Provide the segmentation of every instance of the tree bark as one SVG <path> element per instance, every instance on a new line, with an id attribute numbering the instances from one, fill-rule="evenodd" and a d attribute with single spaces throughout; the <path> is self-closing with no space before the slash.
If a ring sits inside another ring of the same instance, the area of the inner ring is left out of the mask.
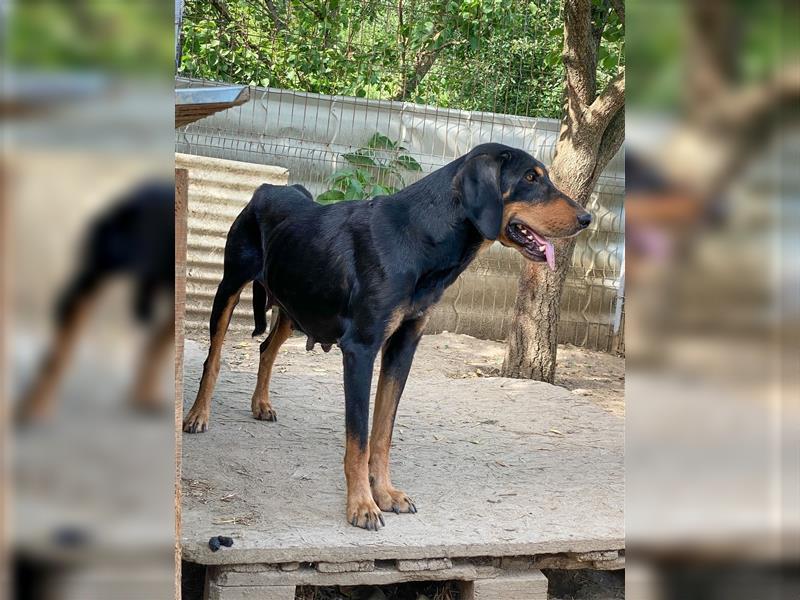
<path id="1" fill-rule="evenodd" d="M 442 51 L 446 48 L 458 45 L 458 40 L 451 40 L 441 45 L 437 48 L 431 46 L 418 52 L 414 62 L 414 71 L 409 79 L 403 82 L 402 87 L 392 99 L 396 101 L 406 101 L 416 90 L 422 81 L 435 64 Z M 440 32 L 433 37 L 434 41 L 442 33 Z"/>
<path id="2" fill-rule="evenodd" d="M 583 206 L 587 203 L 602 171 L 621 146 L 624 136 L 624 98 L 625 82 L 624 71 L 619 74 L 597 95 L 596 29 L 592 23 L 592 4 L 590 0 L 565 0 L 565 34 L 563 59 L 567 76 L 566 87 L 566 111 L 561 125 L 555 158 L 550 168 L 550 177 L 557 187 Z M 575 238 L 556 241 L 556 270 L 551 272 L 544 263 L 526 262 L 521 274 L 503 370 L 503 376 L 534 379 L 552 383 L 555 377 L 561 296 L 575 245 Z"/>

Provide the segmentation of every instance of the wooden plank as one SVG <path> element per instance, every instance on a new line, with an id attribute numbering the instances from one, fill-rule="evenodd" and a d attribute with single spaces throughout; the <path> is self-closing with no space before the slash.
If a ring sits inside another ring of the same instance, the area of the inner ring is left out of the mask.
<path id="1" fill-rule="evenodd" d="M 204 493 L 185 498 L 182 540 L 186 558 L 202 564 L 227 564 L 452 558 L 532 555 L 620 550 L 624 547 L 624 421 L 589 399 L 541 382 L 495 378 L 450 378 L 417 362 L 399 407 L 392 459 L 393 484 L 412 495 L 419 509 L 419 514 L 385 514 L 386 528 L 374 534 L 347 525 L 344 513 L 345 494 L 341 463 L 344 419 L 340 351 L 304 353 L 304 339 L 293 338 L 284 343 L 270 389 L 279 418 L 277 423 L 256 422 L 250 415 L 248 401 L 255 385 L 255 373 L 245 370 L 239 357 L 236 372 L 222 366 L 208 433 L 184 436 L 184 479 L 203 481 Z M 186 342 L 186 394 L 190 400 L 196 391 L 206 353 L 204 345 Z M 417 357 L 437 355 L 447 364 L 446 347 L 427 348 L 436 341 L 424 336 Z M 211 553 L 206 543 L 213 534 L 233 536 L 234 546 Z M 257 354 L 257 343 L 237 351 L 239 356 Z"/>
<path id="2" fill-rule="evenodd" d="M 380 566 L 371 571 L 324 572 L 310 567 L 302 567 L 294 571 L 285 571 L 281 569 L 249 569 L 250 565 L 236 565 L 220 567 L 210 567 L 208 571 L 209 580 L 220 586 L 227 587 L 250 586 L 317 586 L 324 587 L 346 585 L 373 585 L 377 586 L 416 581 L 462 581 L 498 577 L 504 572 L 490 565 L 475 565 L 467 561 L 459 561 L 448 569 L 409 571 L 402 571 L 392 566 Z"/>
<path id="3" fill-rule="evenodd" d="M 461 600 L 548 600 L 548 580 L 541 571 L 534 570 L 529 572 L 509 574 L 505 574 L 494 579 L 484 579 L 464 583 L 461 588 Z"/>
<path id="4" fill-rule="evenodd" d="M 181 127 L 209 116 L 213 114 L 245 103 L 250 99 L 249 86 L 214 86 L 201 88 L 182 88 L 176 89 L 175 108 L 175 128 Z"/>
<path id="5" fill-rule="evenodd" d="M 184 168 L 175 168 L 175 207 L 174 211 L 175 227 L 175 292 L 174 303 L 175 325 L 175 398 L 174 412 L 175 426 L 175 467 L 176 471 L 175 488 L 175 597 L 180 600 L 181 578 L 181 496 L 182 422 L 183 390 L 184 317 L 185 311 L 187 239 L 188 205 L 188 171 Z"/>

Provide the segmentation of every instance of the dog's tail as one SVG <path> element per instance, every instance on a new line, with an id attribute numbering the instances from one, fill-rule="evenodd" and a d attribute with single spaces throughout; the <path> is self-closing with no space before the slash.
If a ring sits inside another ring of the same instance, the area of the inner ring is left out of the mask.
<path id="1" fill-rule="evenodd" d="M 253 283 L 253 311 L 255 326 L 252 337 L 258 336 L 264 333 L 267 327 L 266 312 L 271 306 L 266 289 L 261 282 L 255 280 Z"/>

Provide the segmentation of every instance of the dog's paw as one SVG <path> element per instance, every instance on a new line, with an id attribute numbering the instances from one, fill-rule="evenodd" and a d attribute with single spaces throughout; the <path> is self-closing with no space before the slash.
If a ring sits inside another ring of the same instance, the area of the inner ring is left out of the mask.
<path id="1" fill-rule="evenodd" d="M 404 513 L 416 513 L 417 509 L 411 498 L 403 492 L 394 488 L 374 488 L 373 486 L 372 491 L 373 498 L 381 510 L 385 512 L 393 512 L 397 514 Z"/>
<path id="2" fill-rule="evenodd" d="M 183 431 L 187 433 L 198 433 L 207 432 L 209 416 L 207 413 L 203 413 L 199 411 L 190 410 L 183 422 Z"/>
<path id="3" fill-rule="evenodd" d="M 264 421 L 277 422 L 277 416 L 276 412 L 270 404 L 264 405 L 257 405 L 252 408 L 253 415 L 255 419 Z"/>
<path id="4" fill-rule="evenodd" d="M 373 531 L 377 531 L 386 524 L 379 508 L 371 498 L 363 500 L 359 501 L 348 502 L 347 513 L 347 517 L 348 521 L 351 525 Z"/>

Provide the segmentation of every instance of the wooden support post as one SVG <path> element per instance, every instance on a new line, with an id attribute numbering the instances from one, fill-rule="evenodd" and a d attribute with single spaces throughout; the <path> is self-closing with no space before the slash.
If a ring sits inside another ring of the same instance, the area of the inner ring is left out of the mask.
<path id="1" fill-rule="evenodd" d="M 463 582 L 461 586 L 461 600 L 548 600 L 548 581 L 541 571 L 534 570 L 500 576 L 492 579 L 480 579 L 473 581 Z"/>
<path id="2" fill-rule="evenodd" d="M 295 600 L 296 586 L 220 586 L 213 582 L 207 582 L 204 600 Z"/>
<path id="3" fill-rule="evenodd" d="M 175 327 L 175 406 L 175 466 L 176 470 L 175 483 L 175 582 L 176 597 L 180 599 L 181 573 L 181 473 L 183 390 L 184 321 L 185 307 L 188 210 L 188 170 L 183 168 L 175 168 L 175 207 L 174 211 L 175 241 L 175 290 L 174 305 Z"/>

